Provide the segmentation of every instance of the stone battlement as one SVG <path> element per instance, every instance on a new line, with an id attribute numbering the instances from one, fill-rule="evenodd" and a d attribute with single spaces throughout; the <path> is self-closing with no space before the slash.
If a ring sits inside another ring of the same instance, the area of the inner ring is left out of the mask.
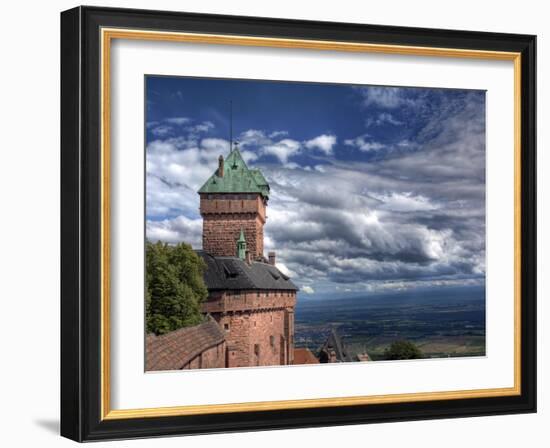
<path id="1" fill-rule="evenodd" d="M 256 218 L 256 214 L 265 224 L 266 218 L 266 200 L 258 194 L 200 194 L 200 213 L 203 218 L 207 217 L 211 219 L 210 215 L 218 215 L 231 219 L 231 215 L 235 215 L 232 219 L 237 219 L 237 215 L 243 214 L 250 215 L 249 218 Z"/>
<path id="2" fill-rule="evenodd" d="M 260 291 L 262 292 L 252 291 L 248 292 L 242 291 L 237 292 L 225 292 L 218 295 L 213 295 L 209 296 L 208 300 L 202 304 L 202 311 L 205 313 L 215 314 L 222 313 L 247 312 L 273 310 L 278 309 L 293 308 L 296 303 L 296 293 L 293 291 Z"/>

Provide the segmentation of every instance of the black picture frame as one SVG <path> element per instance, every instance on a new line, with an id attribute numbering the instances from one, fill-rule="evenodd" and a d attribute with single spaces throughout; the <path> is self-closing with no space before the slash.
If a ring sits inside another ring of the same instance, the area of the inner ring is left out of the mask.
<path id="1" fill-rule="evenodd" d="M 536 61 L 536 36 L 525 35 L 277 19 L 91 7 L 78 7 L 61 13 L 61 422 L 61 435 L 80 441 L 306 427 L 536 412 Z M 521 307 L 521 394 L 511 396 L 261 411 L 102 420 L 101 403 L 101 209 L 100 32 L 102 27 L 316 40 L 511 52 L 521 53 Z"/>

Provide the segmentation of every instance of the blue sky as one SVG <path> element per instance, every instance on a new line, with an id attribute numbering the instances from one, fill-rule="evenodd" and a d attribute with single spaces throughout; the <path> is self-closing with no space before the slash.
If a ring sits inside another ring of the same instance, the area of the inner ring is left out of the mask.
<path id="1" fill-rule="evenodd" d="M 147 234 L 148 239 L 172 242 L 184 241 L 199 249 L 202 223 L 199 215 L 197 190 L 215 169 L 218 155 L 227 154 L 229 147 L 229 104 L 233 102 L 233 133 L 249 166 L 260 168 L 270 183 L 271 193 L 265 230 L 266 250 L 277 250 L 280 269 L 290 274 L 305 294 L 320 295 L 417 288 L 483 284 L 485 273 L 485 92 L 461 90 L 187 78 L 149 76 L 146 80 Z"/>

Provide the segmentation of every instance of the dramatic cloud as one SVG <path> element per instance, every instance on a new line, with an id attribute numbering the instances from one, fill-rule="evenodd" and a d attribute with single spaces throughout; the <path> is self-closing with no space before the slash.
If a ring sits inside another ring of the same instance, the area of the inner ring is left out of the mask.
<path id="1" fill-rule="evenodd" d="M 147 216 L 152 217 L 174 217 L 181 213 L 187 216 L 194 217 L 198 215 L 198 206 L 197 191 L 210 176 L 217 167 L 217 159 L 220 154 L 226 154 L 229 149 L 229 144 L 226 140 L 214 138 L 205 138 L 199 142 L 195 139 L 184 137 L 178 137 L 161 140 L 155 140 L 148 144 L 146 154 L 146 196 Z"/>
<path id="2" fill-rule="evenodd" d="M 398 193 L 392 192 L 389 194 L 380 195 L 372 194 L 372 196 L 381 202 L 380 209 L 402 212 L 415 211 L 427 211 L 437 209 L 436 205 L 432 204 L 428 198 L 421 195 L 415 196 L 410 192 Z"/>
<path id="3" fill-rule="evenodd" d="M 181 215 L 175 218 L 158 221 L 147 220 L 146 227 L 147 238 L 152 241 L 163 241 L 169 243 L 174 243 L 185 242 L 195 247 L 200 247 L 202 244 L 202 219 L 197 219 L 193 220 Z"/>
<path id="4" fill-rule="evenodd" d="M 356 99 L 361 126 L 368 125 L 368 134 L 363 127 L 355 134 L 313 132 L 306 136 L 283 130 L 248 129 L 238 135 L 241 152 L 249 166 L 261 169 L 271 186 L 265 230 L 265 251 L 276 250 L 279 270 L 292 277 L 304 294 L 340 293 L 413 288 L 423 286 L 482 284 L 485 274 L 485 102 L 483 92 L 373 87 L 350 88 Z M 197 191 L 217 167 L 218 156 L 229 152 L 229 142 L 219 136 L 213 122 L 191 120 L 179 123 L 159 120 L 146 125 L 152 136 L 147 146 L 147 238 L 173 243 L 185 240 L 197 249 L 201 247 L 202 221 L 198 212 L 199 200 Z"/>

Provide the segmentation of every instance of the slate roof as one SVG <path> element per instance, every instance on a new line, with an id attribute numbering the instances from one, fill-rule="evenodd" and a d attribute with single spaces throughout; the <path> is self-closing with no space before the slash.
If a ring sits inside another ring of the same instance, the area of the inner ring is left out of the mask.
<path id="1" fill-rule="evenodd" d="M 149 333 L 146 337 L 146 371 L 171 370 L 175 370 L 182 369 L 184 365 L 206 350 L 215 346 L 223 342 L 225 338 L 224 332 L 212 318 L 209 316 L 207 322 L 195 326 L 182 328 L 163 335 L 157 336 Z"/>
<path id="2" fill-rule="evenodd" d="M 298 289 L 294 283 L 276 267 L 270 264 L 256 261 L 252 261 L 250 265 L 237 257 L 227 257 L 213 256 L 203 251 L 197 251 L 197 254 L 202 257 L 206 264 L 207 268 L 204 274 L 204 280 L 209 290 L 285 290 L 297 291 Z"/>
<path id="3" fill-rule="evenodd" d="M 219 172 L 217 169 L 199 190 L 198 193 L 260 193 L 265 197 L 269 197 L 269 186 L 263 174 L 257 169 L 250 170 L 237 147 L 230 152 L 224 163 L 223 177 L 219 177 Z"/>
<path id="4" fill-rule="evenodd" d="M 353 361 L 352 357 L 348 353 L 342 340 L 335 327 L 333 327 L 327 339 L 321 349 L 323 351 L 329 354 L 330 351 L 334 350 L 338 362 L 349 362 Z"/>

